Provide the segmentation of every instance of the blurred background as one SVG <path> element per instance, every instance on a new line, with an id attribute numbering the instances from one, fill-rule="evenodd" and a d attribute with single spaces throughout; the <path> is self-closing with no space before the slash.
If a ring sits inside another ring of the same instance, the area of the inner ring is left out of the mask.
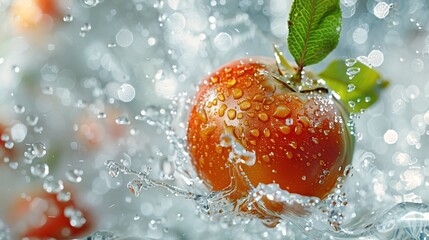
<path id="1" fill-rule="evenodd" d="M 264 239 L 307 239 L 302 228 L 285 223 L 279 228 L 266 228 L 257 221 L 233 226 L 210 220 L 199 214 L 194 201 L 176 196 L 161 188 L 151 188 L 135 194 L 127 188 L 132 177 L 123 174 L 113 179 L 104 164 L 109 160 L 114 160 L 139 171 L 151 168 L 150 178 L 177 186 L 189 187 L 178 171 L 176 149 L 172 146 L 164 129 L 139 120 L 143 116 L 150 116 L 173 128 L 178 136 L 183 136 L 186 129 L 187 101 L 194 93 L 201 79 L 223 63 L 248 56 L 273 56 L 272 44 L 276 44 L 289 60 L 293 59 L 287 52 L 287 20 L 291 2 L 280 0 L 208 0 L 204 1 L 186 0 L 0 0 L 0 239 L 17 239 L 23 236 L 39 236 L 44 232 L 50 232 L 52 237 L 61 239 L 85 237 L 92 235 L 92 239 L 114 239 L 122 237 L 136 237 L 144 239 Z M 325 68 L 332 59 L 354 58 L 374 68 L 391 83 L 375 105 L 355 118 L 358 134 L 354 162 L 354 173 L 347 181 L 345 189 L 349 194 L 350 207 L 344 211 L 350 220 L 373 216 L 375 224 L 390 207 L 402 202 L 419 203 L 420 217 L 427 223 L 429 214 L 424 205 L 429 199 L 429 13 L 429 2 L 422 0 L 407 1 L 395 0 L 341 0 L 343 15 L 343 28 L 339 46 L 323 63 L 311 68 L 317 72 Z M 350 231 L 365 232 L 360 219 L 346 227 Z M 367 235 L 390 236 L 390 228 L 377 229 Z M 422 229 L 429 235 L 427 224 Z"/>

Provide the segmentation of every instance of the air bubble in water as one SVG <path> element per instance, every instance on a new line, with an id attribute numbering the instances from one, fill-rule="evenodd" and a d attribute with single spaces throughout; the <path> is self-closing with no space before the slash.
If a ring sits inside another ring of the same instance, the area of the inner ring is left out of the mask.
<path id="1" fill-rule="evenodd" d="M 64 22 L 72 22 L 74 19 L 73 15 L 69 14 L 68 14 L 64 16 L 63 19 Z"/>
<path id="2" fill-rule="evenodd" d="M 66 175 L 67 180 L 73 183 L 80 183 L 82 181 L 82 177 L 83 173 L 84 173 L 82 169 L 80 169 L 76 168 L 78 169 L 73 169 L 66 172 L 65 177 Z"/>
<path id="3" fill-rule="evenodd" d="M 43 184 L 43 189 L 48 193 L 58 193 L 64 189 L 64 186 L 62 180 L 56 180 L 51 176 L 50 176 L 46 178 Z"/>
<path id="4" fill-rule="evenodd" d="M 381 65 L 384 61 L 384 53 L 379 50 L 373 50 L 369 53 L 368 58 L 369 64 L 374 67 L 377 67 Z"/>
<path id="5" fill-rule="evenodd" d="M 26 117 L 26 122 L 31 126 L 35 126 L 38 122 L 39 119 L 38 116 L 30 115 Z"/>
<path id="6" fill-rule="evenodd" d="M 380 19 L 384 19 L 389 13 L 390 9 L 392 5 L 385 2 L 378 2 L 374 8 L 374 12 L 373 10 L 375 16 Z"/>
<path id="7" fill-rule="evenodd" d="M 22 142 L 25 138 L 27 134 L 27 128 L 24 124 L 20 123 L 16 123 L 11 129 L 11 137 L 14 142 Z"/>
<path id="8" fill-rule="evenodd" d="M 49 166 L 45 163 L 38 163 L 36 164 L 35 164 L 30 167 L 30 171 L 33 176 L 37 177 L 42 178 L 46 177 L 49 173 Z"/>
<path id="9" fill-rule="evenodd" d="M 118 94 L 119 99 L 124 102 L 128 102 L 132 101 L 135 97 L 136 94 L 135 89 L 132 85 L 128 84 L 122 84 L 119 88 L 117 92 Z"/>
<path id="10" fill-rule="evenodd" d="M 126 117 L 125 116 L 121 116 L 115 119 L 115 123 L 119 125 L 129 125 L 131 124 L 130 120 Z"/>
<path id="11" fill-rule="evenodd" d="M 133 179 L 127 184 L 127 188 L 137 197 L 138 197 L 141 191 L 143 186 L 143 182 L 139 179 Z"/>
<path id="12" fill-rule="evenodd" d="M 214 40 L 214 44 L 218 49 L 222 51 L 226 51 L 230 49 L 232 45 L 232 38 L 228 33 L 222 32 L 216 36 Z"/>
<path id="13" fill-rule="evenodd" d="M 14 105 L 14 109 L 15 113 L 19 114 L 23 114 L 25 111 L 25 106 L 17 104 L 18 105 Z"/>
<path id="14" fill-rule="evenodd" d="M 99 0 L 85 0 L 83 1 L 86 6 L 89 7 L 94 7 L 98 5 L 99 4 Z"/>

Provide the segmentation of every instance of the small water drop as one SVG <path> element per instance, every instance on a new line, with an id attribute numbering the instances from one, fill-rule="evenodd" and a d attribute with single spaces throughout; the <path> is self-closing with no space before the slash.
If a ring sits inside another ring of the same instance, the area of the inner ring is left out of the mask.
<path id="1" fill-rule="evenodd" d="M 143 182 L 139 179 L 133 179 L 127 184 L 127 188 L 137 197 L 138 197 L 141 191 L 143 186 Z"/>
<path id="2" fill-rule="evenodd" d="M 110 160 L 106 162 L 105 165 L 108 169 L 108 172 L 110 176 L 114 178 L 118 177 L 121 170 L 118 165 L 118 164 L 111 160 Z"/>
<path id="3" fill-rule="evenodd" d="M 357 61 L 357 60 L 353 58 L 349 58 L 345 60 L 345 64 L 347 67 L 351 67 L 355 65 Z"/>
<path id="4" fill-rule="evenodd" d="M 353 84 L 348 84 L 347 89 L 348 92 L 351 92 L 355 90 L 356 86 Z"/>
<path id="5" fill-rule="evenodd" d="M 45 178 L 49 173 L 49 166 L 45 163 L 38 163 L 34 165 L 33 164 L 30 168 L 30 171 L 33 176 L 41 178 Z"/>
<path id="6" fill-rule="evenodd" d="M 289 126 L 293 125 L 294 120 L 292 119 L 294 118 L 288 118 L 285 120 L 285 124 L 288 126 Z"/>
<path id="7" fill-rule="evenodd" d="M 349 67 L 348 69 L 347 67 L 346 74 L 351 78 L 352 78 L 357 74 L 360 72 L 360 68 L 356 67 Z"/>

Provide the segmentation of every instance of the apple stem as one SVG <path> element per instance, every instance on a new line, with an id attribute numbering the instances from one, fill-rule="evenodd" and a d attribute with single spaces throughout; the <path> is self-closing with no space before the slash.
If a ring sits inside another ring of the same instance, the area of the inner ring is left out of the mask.
<path id="1" fill-rule="evenodd" d="M 300 84 L 302 80 L 302 76 L 303 66 L 301 65 L 297 68 L 296 72 L 292 78 L 292 79 L 295 83 Z"/>

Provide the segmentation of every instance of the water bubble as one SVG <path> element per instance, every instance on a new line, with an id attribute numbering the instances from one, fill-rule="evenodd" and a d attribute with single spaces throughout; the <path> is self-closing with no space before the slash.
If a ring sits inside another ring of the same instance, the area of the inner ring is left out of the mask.
<path id="1" fill-rule="evenodd" d="M 64 22 L 72 22 L 74 19 L 73 15 L 69 14 L 68 14 L 64 16 L 63 19 Z"/>
<path id="2" fill-rule="evenodd" d="M 381 65 L 384 61 L 384 53 L 379 50 L 373 50 L 369 53 L 368 58 L 369 64 L 374 67 L 377 67 Z"/>
<path id="3" fill-rule="evenodd" d="M 363 28 L 360 27 L 355 29 L 352 36 L 355 43 L 360 44 L 362 44 L 366 42 L 368 37 L 368 31 Z"/>
<path id="4" fill-rule="evenodd" d="M 374 8 L 373 12 L 376 17 L 380 19 L 384 19 L 389 13 L 390 7 L 391 9 L 392 4 L 388 4 L 385 2 L 378 2 Z"/>
<path id="5" fill-rule="evenodd" d="M 118 96 L 121 101 L 125 102 L 129 102 L 133 100 L 135 96 L 135 89 L 132 85 L 128 84 L 123 84 L 119 87 L 118 92 Z"/>
<path id="6" fill-rule="evenodd" d="M 11 132 L 11 137 L 14 142 L 21 142 L 26 138 L 27 132 L 27 128 L 24 124 L 20 123 L 18 123 L 13 126 L 12 125 Z"/>
<path id="7" fill-rule="evenodd" d="M 218 49 L 222 51 L 226 51 L 230 49 L 232 45 L 232 38 L 228 33 L 222 32 L 216 36 L 214 40 L 214 44 Z"/>
<path id="8" fill-rule="evenodd" d="M 125 116 L 121 116 L 115 119 L 115 123 L 119 125 L 130 125 L 131 123 L 129 119 L 127 119 L 129 118 Z"/>
<path id="9" fill-rule="evenodd" d="M 82 180 L 83 170 L 81 169 L 75 168 L 77 169 L 72 169 L 66 172 L 65 175 L 67 179 L 68 180 L 73 183 L 80 183 Z"/>
<path id="10" fill-rule="evenodd" d="M 19 114 L 23 114 L 25 111 L 25 106 L 17 104 L 18 105 L 14 105 L 14 108 L 13 106 L 15 113 Z"/>
<path id="11" fill-rule="evenodd" d="M 26 118 L 26 122 L 31 126 L 35 126 L 38 122 L 39 119 L 38 116 L 32 115 L 28 115 Z"/>
<path id="12" fill-rule="evenodd" d="M 49 173 L 49 166 L 45 163 L 39 163 L 35 164 L 30 167 L 30 171 L 33 176 L 41 178 L 45 178 Z"/>
<path id="13" fill-rule="evenodd" d="M 47 176 L 49 177 L 45 178 L 43 185 L 43 189 L 48 193 L 58 193 L 64 189 L 64 186 L 62 180 L 56 180 L 51 176 Z"/>
<path id="14" fill-rule="evenodd" d="M 85 4 L 84 6 L 90 7 L 94 7 L 98 5 L 100 1 L 98 0 L 83 0 L 84 5 Z"/>
<path id="15" fill-rule="evenodd" d="M 127 188 L 137 197 L 138 197 L 141 191 L 143 186 L 143 182 L 139 179 L 133 179 L 127 184 Z"/>
<path id="16" fill-rule="evenodd" d="M 384 135 L 384 141 L 388 144 L 394 144 L 396 143 L 398 139 L 398 135 L 396 131 L 391 129 L 390 129 L 386 131 Z"/>
<path id="17" fill-rule="evenodd" d="M 130 30 L 126 29 L 121 29 L 116 35 L 116 43 L 120 46 L 125 48 L 131 46 L 134 41 L 134 37 L 133 33 Z"/>

